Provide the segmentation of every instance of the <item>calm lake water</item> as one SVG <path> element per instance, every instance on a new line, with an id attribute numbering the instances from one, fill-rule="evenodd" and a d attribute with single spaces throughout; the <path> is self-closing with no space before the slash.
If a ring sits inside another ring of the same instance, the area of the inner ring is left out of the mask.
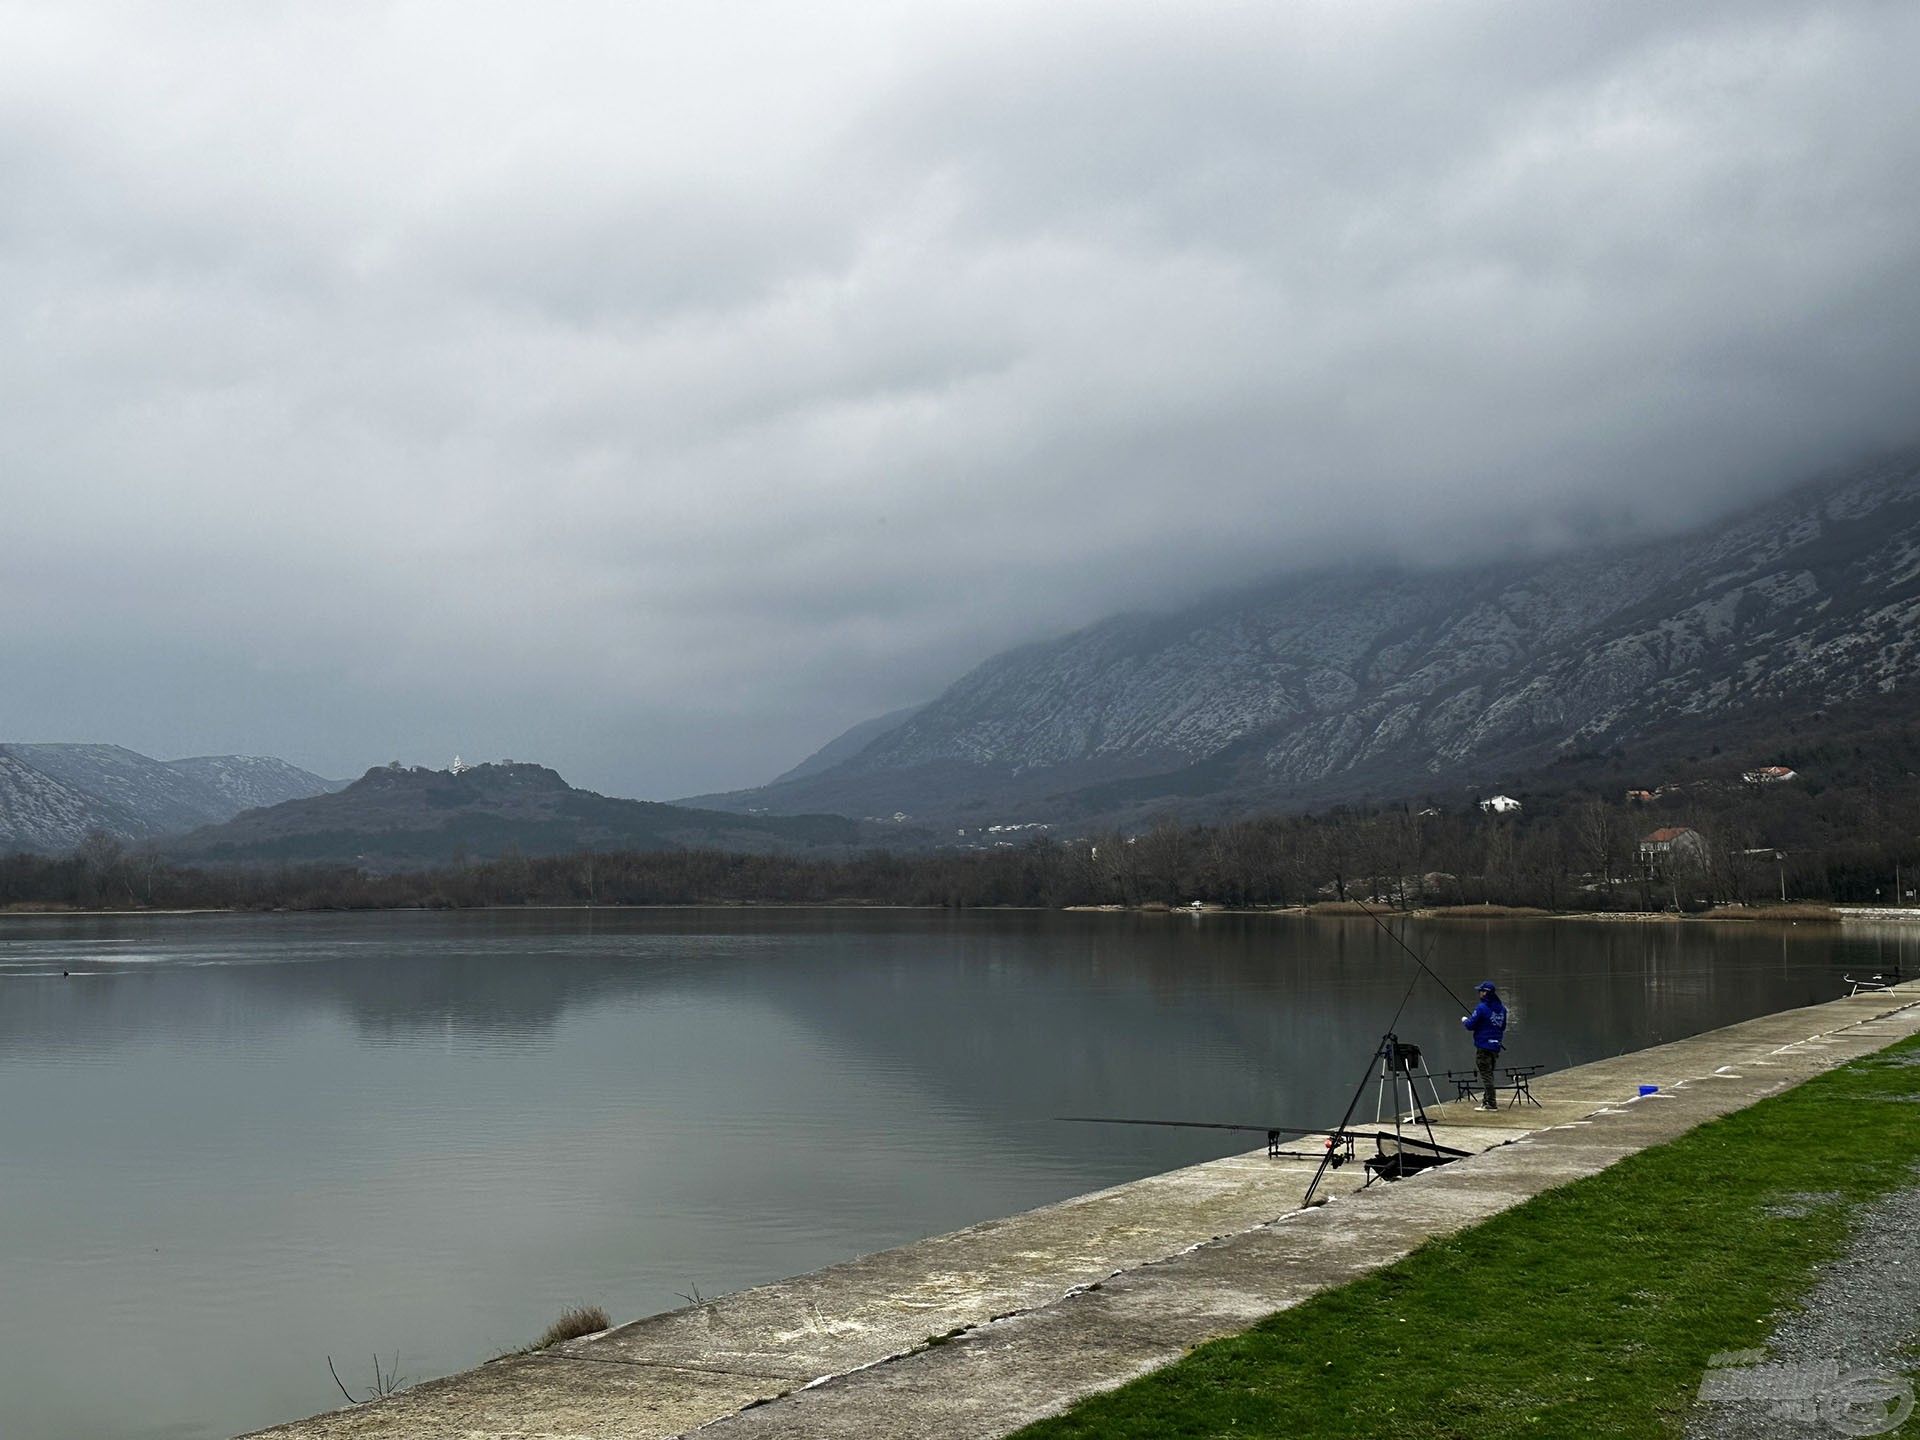
<path id="1" fill-rule="evenodd" d="M 0 1437 L 222 1437 L 337 1404 L 325 1357 L 365 1384 L 376 1349 L 414 1380 L 453 1371 L 530 1340 L 565 1306 L 593 1301 L 621 1321 L 963 1225 L 1257 1144 L 1259 1136 L 1053 1124 L 1071 1113 L 1323 1123 L 1341 1113 L 1412 967 L 1370 923 L 1289 918 L 812 911 L 592 912 L 4 919 L 0 930 Z M 1816 928 L 1449 923 L 1408 930 L 1461 995 L 1492 974 L 1513 1005 L 1512 1055 L 1558 1067 L 1839 994 L 1842 969 L 1916 956 L 1916 941 Z M 1456 1004 L 1423 978 L 1398 1029 L 1445 1065 L 1470 1063 Z"/>

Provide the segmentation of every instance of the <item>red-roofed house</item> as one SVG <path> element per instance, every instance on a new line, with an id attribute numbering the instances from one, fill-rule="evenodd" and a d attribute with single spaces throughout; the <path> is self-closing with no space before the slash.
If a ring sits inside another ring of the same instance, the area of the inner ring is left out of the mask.
<path id="1" fill-rule="evenodd" d="M 1642 862 L 1652 873 L 1667 873 L 1674 870 L 1700 870 L 1705 868 L 1709 858 L 1707 841 L 1700 833 L 1690 827 L 1674 826 L 1657 829 L 1641 839 L 1639 849 Z"/>

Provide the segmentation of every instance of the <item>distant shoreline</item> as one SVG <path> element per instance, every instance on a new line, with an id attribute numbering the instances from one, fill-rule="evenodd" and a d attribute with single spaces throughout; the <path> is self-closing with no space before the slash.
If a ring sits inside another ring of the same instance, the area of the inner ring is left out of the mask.
<path id="1" fill-rule="evenodd" d="M 124 908 L 102 909 L 49 905 L 27 904 L 0 908 L 0 920 L 15 918 L 77 917 L 100 918 L 156 916 L 184 916 L 218 914 L 263 913 L 246 911 L 235 907 L 220 907 L 129 909 Z"/>
<path id="2" fill-rule="evenodd" d="M 946 911 L 952 906 L 850 901 L 823 902 L 714 900 L 694 902 L 574 904 L 506 904 L 451 906 L 420 905 L 311 907 L 263 906 L 217 906 L 190 908 L 120 908 L 104 909 L 48 905 L 0 906 L 0 920 L 15 918 L 128 918 L 161 916 L 240 915 L 445 914 L 502 913 L 744 910 Z M 961 908 L 984 911 L 1045 911 L 1051 907 L 1027 906 L 974 906 Z"/>
<path id="3" fill-rule="evenodd" d="M 1506 922 L 1523 921 L 1633 923 L 1789 924 L 1891 923 L 1920 925 L 1920 908 L 1834 906 L 1813 902 L 1789 902 L 1784 905 L 1721 909 L 1696 913 L 1665 911 L 1560 911 L 1501 905 L 1420 906 L 1403 910 L 1370 906 L 1371 915 L 1380 919 L 1410 919 L 1426 921 Z M 1140 906 L 1101 905 L 1064 907 L 1067 911 L 1083 913 L 1135 913 L 1181 915 L 1281 915 L 1318 919 L 1368 919 L 1369 911 L 1352 902 L 1324 902 L 1314 905 L 1250 909 L 1211 904 L 1180 906 L 1152 904 Z"/>
<path id="4" fill-rule="evenodd" d="M 652 904 L 574 904 L 439 906 L 424 905 L 292 908 L 287 907 L 107 908 L 25 905 L 0 908 L 0 923 L 10 919 L 184 917 L 207 915 L 278 915 L 656 912 L 705 911 L 847 911 L 1101 914 L 1263 917 L 1365 920 L 1370 914 L 1352 902 L 1328 902 L 1307 906 L 1237 907 L 1223 905 L 1111 904 L 1056 907 L 1007 905 L 957 907 L 843 900 L 814 902 L 717 900 Z M 1402 910 L 1374 907 L 1370 915 L 1383 919 L 1478 922 L 1551 922 L 1761 924 L 1781 925 L 1866 923 L 1920 926 L 1920 907 L 1862 907 L 1790 902 L 1784 906 L 1692 913 L 1665 911 L 1560 911 L 1497 905 L 1427 906 Z"/>

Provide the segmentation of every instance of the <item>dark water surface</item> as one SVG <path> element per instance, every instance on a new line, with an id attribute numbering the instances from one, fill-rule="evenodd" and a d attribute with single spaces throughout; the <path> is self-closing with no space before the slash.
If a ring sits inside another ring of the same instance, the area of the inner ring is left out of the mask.
<path id="1" fill-rule="evenodd" d="M 1370 923 L 1291 917 L 696 911 L 0 919 L 0 1435 L 10 1440 L 135 1436 L 218 1437 L 337 1404 L 326 1356 L 356 1385 L 369 1381 L 375 1349 L 420 1380 L 528 1342 L 567 1305 L 594 1301 L 622 1320 L 960 1226 L 1242 1148 L 1258 1136 L 1051 1124 L 1071 1112 L 1320 1124 L 1339 1113 L 1410 974 L 1410 964 Z M 1914 940 L 1813 928 L 1442 922 L 1408 931 L 1462 996 L 1486 974 L 1501 980 L 1513 1009 L 1514 1058 L 1559 1067 L 1839 994 L 1841 969 L 1917 954 Z M 1399 1028 L 1447 1064 L 1469 1062 L 1457 1004 L 1423 979 Z"/>

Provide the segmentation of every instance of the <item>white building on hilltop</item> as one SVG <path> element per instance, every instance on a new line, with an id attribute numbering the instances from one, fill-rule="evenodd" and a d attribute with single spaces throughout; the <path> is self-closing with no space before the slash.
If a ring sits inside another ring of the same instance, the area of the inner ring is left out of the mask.
<path id="1" fill-rule="evenodd" d="M 456 776 L 474 768 L 463 760 L 457 753 L 448 768 L 449 773 Z"/>
<path id="2" fill-rule="evenodd" d="M 1495 795 L 1479 800 L 1479 808 L 1488 813 L 1510 813 L 1519 811 L 1522 807 L 1518 800 L 1506 795 Z"/>

